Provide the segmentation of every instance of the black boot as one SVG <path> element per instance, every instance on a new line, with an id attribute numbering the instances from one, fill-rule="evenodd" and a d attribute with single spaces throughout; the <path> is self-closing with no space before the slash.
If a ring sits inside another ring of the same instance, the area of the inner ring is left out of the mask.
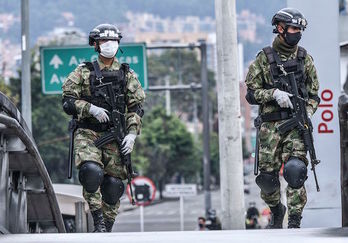
<path id="1" fill-rule="evenodd" d="M 283 221 L 286 210 L 286 207 L 281 203 L 278 204 L 278 205 L 274 207 L 270 207 L 272 213 L 271 217 L 271 221 L 267 226 L 266 228 L 269 229 L 279 229 L 283 228 Z"/>
<path id="2" fill-rule="evenodd" d="M 301 220 L 302 219 L 301 215 L 295 214 L 291 214 L 293 215 L 289 215 L 288 222 L 288 228 L 300 228 Z"/>
<path id="3" fill-rule="evenodd" d="M 105 219 L 106 232 L 112 232 L 113 224 L 114 226 L 114 221 L 106 220 Z"/>
<path id="4" fill-rule="evenodd" d="M 106 232 L 106 228 L 104 220 L 103 215 L 102 209 L 97 209 L 99 210 L 91 211 L 92 218 L 93 216 L 94 226 L 94 232 Z"/>

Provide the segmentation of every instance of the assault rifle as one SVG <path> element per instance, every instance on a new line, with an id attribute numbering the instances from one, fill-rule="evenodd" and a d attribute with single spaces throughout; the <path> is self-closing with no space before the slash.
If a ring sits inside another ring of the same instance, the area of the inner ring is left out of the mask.
<path id="1" fill-rule="evenodd" d="M 291 101 L 293 105 L 293 109 L 291 110 L 292 114 L 292 118 L 291 118 L 280 125 L 278 127 L 280 134 L 284 134 L 291 130 L 296 128 L 302 136 L 306 150 L 309 152 L 311 163 L 311 169 L 313 172 L 317 191 L 319 192 L 320 190 L 315 169 L 315 166 L 321 162 L 317 159 L 315 150 L 313 142 L 313 137 L 312 133 L 313 131 L 313 127 L 310 119 L 307 114 L 306 105 L 307 101 L 299 95 L 297 83 L 293 72 L 290 73 L 284 73 L 283 78 L 289 82 L 285 82 L 289 93 L 293 94 Z"/>
<path id="2" fill-rule="evenodd" d="M 125 120 L 125 115 L 117 109 L 117 99 L 121 100 L 124 99 L 124 95 L 117 95 L 116 97 L 114 90 L 112 81 L 108 83 L 103 83 L 97 86 L 96 87 L 95 95 L 98 96 L 104 97 L 107 103 L 112 107 L 112 111 L 110 115 L 110 121 L 111 123 L 110 132 L 99 138 L 94 143 L 97 148 L 101 148 L 104 145 L 114 141 L 117 143 L 122 163 L 126 166 L 127 172 L 127 178 L 128 182 L 127 183 L 130 187 L 131 196 L 133 206 L 135 203 L 132 189 L 131 180 L 138 175 L 133 171 L 131 160 L 131 154 L 124 155 L 121 151 L 122 145 L 123 140 L 126 135 Z"/>

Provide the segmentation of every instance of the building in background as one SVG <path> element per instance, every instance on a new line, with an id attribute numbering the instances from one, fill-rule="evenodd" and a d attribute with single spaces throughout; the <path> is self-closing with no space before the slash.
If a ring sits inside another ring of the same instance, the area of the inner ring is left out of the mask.
<path id="1" fill-rule="evenodd" d="M 87 34 L 82 31 L 81 29 L 74 27 L 58 27 L 60 28 L 55 28 L 51 31 L 45 35 L 38 38 L 37 44 L 38 46 L 57 45 L 87 45 L 88 41 Z"/>

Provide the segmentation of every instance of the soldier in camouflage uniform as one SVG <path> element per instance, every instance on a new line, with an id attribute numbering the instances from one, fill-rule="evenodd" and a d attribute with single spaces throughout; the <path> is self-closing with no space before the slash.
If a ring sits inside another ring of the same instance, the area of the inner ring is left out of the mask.
<path id="1" fill-rule="evenodd" d="M 318 94 L 319 84 L 316 70 L 311 56 L 307 54 L 305 49 L 297 45 L 307 24 L 306 20 L 298 10 L 290 8 L 286 8 L 277 12 L 272 19 L 272 23 L 275 27 L 274 32 L 278 34 L 275 38 L 271 47 L 267 47 L 258 53 L 255 61 L 251 64 L 245 81 L 248 88 L 246 99 L 250 104 L 259 105 L 259 116 L 262 121 L 258 134 L 259 144 L 259 149 L 258 153 L 260 174 L 256 177 L 256 182 L 261 189 L 261 197 L 270 207 L 272 214 L 272 219 L 267 228 L 281 228 L 286 208 L 281 202 L 279 176 L 279 172 L 284 162 L 284 179 L 290 178 L 296 184 L 287 180 L 288 184 L 286 191 L 288 213 L 289 217 L 288 228 L 299 228 L 303 209 L 307 201 L 306 191 L 304 185 L 307 175 L 307 169 L 308 161 L 306 157 L 307 152 L 302 137 L 296 128 L 283 135 L 277 130 L 278 126 L 291 117 L 292 104 L 290 98 L 293 94 L 287 93 L 278 81 L 281 75 L 287 72 L 294 72 L 300 95 L 307 101 L 306 107 L 309 118 L 314 114 L 320 101 Z"/>
<path id="2" fill-rule="evenodd" d="M 99 54 L 98 59 L 93 63 L 88 62 L 80 64 L 68 77 L 63 84 L 63 108 L 66 113 L 74 116 L 77 120 L 77 128 L 74 139 L 75 164 L 79 170 L 79 179 L 83 187 L 83 195 L 89 206 L 94 222 L 95 232 L 111 232 L 120 203 L 119 199 L 124 191 L 124 185 L 122 181 L 126 179 L 127 171 L 121 160 L 120 153 L 128 154 L 132 151 L 136 136 L 140 133 L 141 125 L 141 118 L 143 114 L 142 106 L 145 96 L 144 92 L 135 74 L 127 65 L 119 63 L 115 57 L 121 37 L 120 31 L 114 26 L 109 24 L 101 24 L 91 31 L 89 37 L 89 43 Z M 120 88 L 118 91 L 117 102 L 124 104 L 125 114 L 121 114 L 125 121 L 126 135 L 120 148 L 114 141 L 99 148 L 93 143 L 99 138 L 108 132 L 110 128 L 110 115 L 112 108 L 105 100 L 96 96 L 95 84 L 102 84 L 109 82 L 117 83 Z M 97 68 L 104 78 L 98 81 Z"/>

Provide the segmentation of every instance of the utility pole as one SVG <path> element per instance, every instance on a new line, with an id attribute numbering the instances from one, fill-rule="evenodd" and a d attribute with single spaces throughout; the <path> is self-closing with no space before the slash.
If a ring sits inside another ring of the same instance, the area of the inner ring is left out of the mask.
<path id="1" fill-rule="evenodd" d="M 208 211 L 211 207 L 210 179 L 210 142 L 209 119 L 209 104 L 208 87 L 207 64 L 207 47 L 205 41 L 201 41 L 200 49 L 201 53 L 201 72 L 202 94 L 203 128 L 203 154 L 204 186 L 205 204 L 205 208 L 206 216 Z"/>
<path id="2" fill-rule="evenodd" d="M 237 31 L 236 22 L 236 7 L 235 0 L 215 0 L 215 8 L 217 32 L 218 76 L 218 102 L 219 124 L 219 143 L 220 165 L 220 176 L 222 211 L 222 223 L 223 229 L 231 230 L 232 229 L 245 229 L 244 189 L 243 188 L 243 172 L 242 149 L 240 99 L 239 90 L 238 65 Z"/>
<path id="3" fill-rule="evenodd" d="M 169 116 L 171 115 L 171 97 L 170 90 L 167 89 L 165 92 L 166 96 L 166 115 Z M 165 78 L 165 84 L 168 88 L 170 85 L 170 79 L 169 75 L 166 75 Z"/>
<path id="4" fill-rule="evenodd" d="M 22 115 L 30 131 L 32 131 L 31 104 L 31 90 L 30 57 L 30 47 L 29 40 L 30 42 L 29 33 L 29 4 L 28 0 L 21 0 L 21 39 L 22 45 L 21 68 L 21 104 L 22 110 L 21 108 Z"/>

